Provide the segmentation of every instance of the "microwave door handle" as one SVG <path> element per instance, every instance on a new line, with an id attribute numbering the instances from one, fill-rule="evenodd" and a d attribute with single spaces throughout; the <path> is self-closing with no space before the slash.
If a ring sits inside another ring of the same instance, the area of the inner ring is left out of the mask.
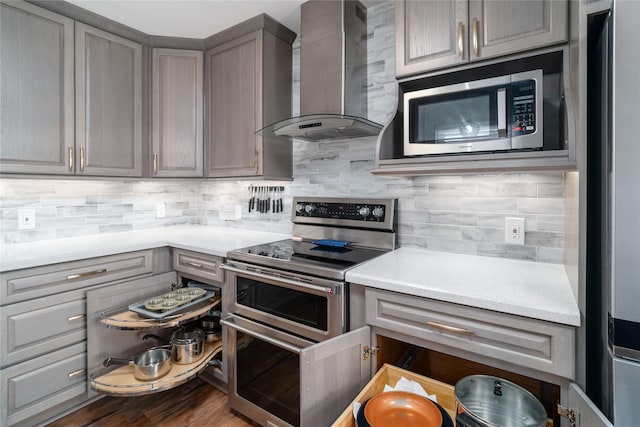
<path id="1" fill-rule="evenodd" d="M 497 91 L 497 119 L 498 137 L 507 137 L 507 122 L 506 99 L 506 88 L 502 88 Z"/>

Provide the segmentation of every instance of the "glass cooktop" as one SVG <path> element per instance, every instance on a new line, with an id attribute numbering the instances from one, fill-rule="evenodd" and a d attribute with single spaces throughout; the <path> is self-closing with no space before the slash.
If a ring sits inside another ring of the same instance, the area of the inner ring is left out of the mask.
<path id="1" fill-rule="evenodd" d="M 227 259 L 241 261 L 301 273 L 342 280 L 346 271 L 364 262 L 383 254 L 388 251 L 344 245 L 337 241 L 335 246 L 324 244 L 316 244 L 312 242 L 288 239 L 234 250 L 227 254 Z"/>

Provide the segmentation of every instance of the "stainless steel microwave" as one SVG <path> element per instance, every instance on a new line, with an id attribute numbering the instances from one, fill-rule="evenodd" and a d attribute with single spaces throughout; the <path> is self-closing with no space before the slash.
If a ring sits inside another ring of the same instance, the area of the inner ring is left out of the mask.
<path id="1" fill-rule="evenodd" d="M 538 69 L 520 73 L 409 92 L 404 93 L 404 155 L 409 156 L 459 153 L 485 151 L 496 151 L 541 148 L 543 144 L 543 71 Z"/>

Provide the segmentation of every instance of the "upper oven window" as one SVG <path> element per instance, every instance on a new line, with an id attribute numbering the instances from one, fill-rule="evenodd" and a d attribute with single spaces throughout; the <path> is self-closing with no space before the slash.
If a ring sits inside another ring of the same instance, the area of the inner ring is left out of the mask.
<path id="1" fill-rule="evenodd" d="M 327 331 L 329 310 L 327 297 L 292 289 L 238 276 L 237 281 L 237 290 L 236 303 L 241 305 L 322 331 Z"/>

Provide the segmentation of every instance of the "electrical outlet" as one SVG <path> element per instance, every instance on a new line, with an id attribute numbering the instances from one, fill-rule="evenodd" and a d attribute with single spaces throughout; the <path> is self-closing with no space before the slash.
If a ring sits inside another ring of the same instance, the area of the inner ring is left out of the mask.
<path id="1" fill-rule="evenodd" d="M 156 206 L 156 217 L 159 218 L 164 218 L 166 214 L 165 209 L 165 204 L 163 203 L 158 203 Z"/>
<path id="2" fill-rule="evenodd" d="M 242 217 L 242 205 L 235 205 L 235 218 L 237 219 L 241 219 Z"/>
<path id="3" fill-rule="evenodd" d="M 36 225 L 36 215 L 34 209 L 22 209 L 18 211 L 18 229 L 34 229 Z"/>
<path id="4" fill-rule="evenodd" d="M 505 221 L 505 243 L 509 244 L 524 245 L 525 229 L 525 218 L 507 217 Z"/>

